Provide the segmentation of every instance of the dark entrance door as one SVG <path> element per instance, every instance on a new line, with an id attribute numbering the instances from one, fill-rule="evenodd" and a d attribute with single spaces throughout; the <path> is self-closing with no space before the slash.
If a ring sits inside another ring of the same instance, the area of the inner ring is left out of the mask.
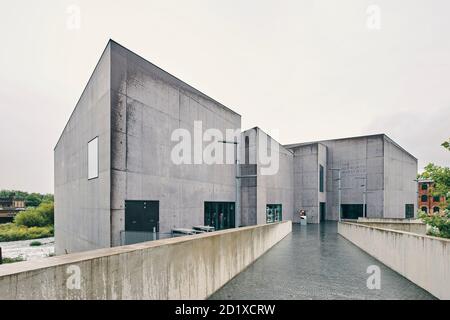
<path id="1" fill-rule="evenodd" d="M 231 228 L 235 227 L 235 202 L 205 202 L 204 220 L 206 226 L 214 226 L 215 230 L 219 230 Z"/>
<path id="2" fill-rule="evenodd" d="M 127 200 L 125 203 L 125 231 L 148 232 L 159 232 L 159 201 L 142 201 Z"/>
<path id="3" fill-rule="evenodd" d="M 320 202 L 320 208 L 319 206 L 320 214 L 320 220 L 321 222 L 325 221 L 326 217 L 326 203 L 324 202 Z"/>

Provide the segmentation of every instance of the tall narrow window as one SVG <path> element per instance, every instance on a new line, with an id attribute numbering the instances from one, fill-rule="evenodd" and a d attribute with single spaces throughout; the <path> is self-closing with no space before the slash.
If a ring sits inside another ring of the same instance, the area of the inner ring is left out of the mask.
<path id="1" fill-rule="evenodd" d="M 405 218 L 408 219 L 414 218 L 414 204 L 405 204 Z"/>
<path id="2" fill-rule="evenodd" d="M 98 178 L 98 137 L 96 137 L 88 143 L 88 180 Z"/>
<path id="3" fill-rule="evenodd" d="M 324 168 L 321 164 L 319 170 L 319 190 L 320 192 L 324 192 Z"/>
<path id="4" fill-rule="evenodd" d="M 250 163 L 249 158 L 249 136 L 245 136 L 245 164 L 249 164 Z"/>

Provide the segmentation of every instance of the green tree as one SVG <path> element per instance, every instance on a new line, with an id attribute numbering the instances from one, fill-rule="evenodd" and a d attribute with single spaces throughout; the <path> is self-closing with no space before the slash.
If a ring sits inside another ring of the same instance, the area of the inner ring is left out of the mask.
<path id="1" fill-rule="evenodd" d="M 9 198 L 13 197 L 21 199 L 25 199 L 25 198 L 30 195 L 26 192 L 15 190 L 1 190 L 0 193 L 0 197 L 3 198 Z"/>
<path id="2" fill-rule="evenodd" d="M 41 204 L 42 200 L 42 196 L 41 195 L 36 193 L 31 193 L 33 194 L 29 194 L 25 199 L 25 202 L 27 207 L 37 207 Z"/>
<path id="3" fill-rule="evenodd" d="M 16 215 L 14 222 L 17 226 L 34 227 L 42 227 L 49 226 L 54 224 L 54 207 L 53 202 L 43 202 L 36 208 L 30 208 Z"/>
<path id="4" fill-rule="evenodd" d="M 450 213 L 447 209 L 444 214 L 445 215 L 432 215 L 430 216 L 423 212 L 420 212 L 419 215 L 423 222 L 432 227 L 431 234 L 432 235 L 441 237 L 446 238 L 450 238 Z"/>
<path id="5" fill-rule="evenodd" d="M 52 194 L 45 194 L 44 196 L 43 194 L 42 201 L 43 203 L 48 202 L 54 202 L 54 195 Z"/>
<path id="6" fill-rule="evenodd" d="M 441 144 L 441 146 L 442 146 L 448 150 L 450 151 L 450 137 L 449 139 Z"/>

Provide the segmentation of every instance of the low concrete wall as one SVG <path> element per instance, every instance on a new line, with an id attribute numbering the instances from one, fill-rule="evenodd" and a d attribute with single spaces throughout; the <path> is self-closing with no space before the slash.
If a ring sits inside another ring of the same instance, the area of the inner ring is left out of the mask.
<path id="1" fill-rule="evenodd" d="M 426 235 L 427 231 L 427 226 L 421 220 L 399 219 L 394 219 L 384 218 L 380 219 L 376 218 L 358 218 L 357 223 L 384 229 L 390 229 L 409 232 L 424 235 Z"/>
<path id="2" fill-rule="evenodd" d="M 450 240 L 393 230 L 378 228 L 354 223 L 342 222 L 338 224 L 338 233 L 375 258 L 435 296 L 440 299 L 450 299 Z"/>
<path id="3" fill-rule="evenodd" d="M 229 281 L 292 231 L 291 220 L 279 223 L 233 229 L 205 234 L 160 240 L 151 242 L 47 258 L 37 261 L 23 262 L 0 266 L 0 299 L 205 299 Z M 77 289 L 77 274 L 81 280 Z"/>

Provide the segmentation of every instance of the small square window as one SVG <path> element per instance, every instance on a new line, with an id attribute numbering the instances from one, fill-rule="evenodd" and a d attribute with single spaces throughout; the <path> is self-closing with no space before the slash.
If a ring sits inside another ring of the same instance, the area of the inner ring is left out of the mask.
<path id="1" fill-rule="evenodd" d="M 88 180 L 98 178 L 98 137 L 96 137 L 88 143 Z"/>

